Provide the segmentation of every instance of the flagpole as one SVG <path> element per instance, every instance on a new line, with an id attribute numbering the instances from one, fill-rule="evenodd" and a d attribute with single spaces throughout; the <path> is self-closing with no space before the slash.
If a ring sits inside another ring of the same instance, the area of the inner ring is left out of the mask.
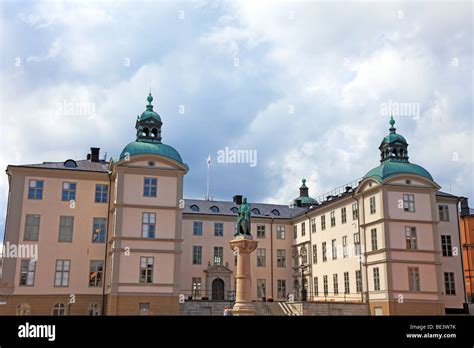
<path id="1" fill-rule="evenodd" d="M 207 189 L 206 200 L 210 200 L 209 197 L 209 184 L 210 168 L 210 164 L 211 158 L 210 160 L 210 156 L 209 154 L 207 161 Z"/>

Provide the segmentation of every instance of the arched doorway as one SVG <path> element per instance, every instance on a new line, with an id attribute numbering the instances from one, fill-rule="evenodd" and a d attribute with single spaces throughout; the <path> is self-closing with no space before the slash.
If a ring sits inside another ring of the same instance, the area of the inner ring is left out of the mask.
<path id="1" fill-rule="evenodd" d="M 217 301 L 223 301 L 224 299 L 224 282 L 222 279 L 218 278 L 217 278 L 213 280 L 212 285 L 212 300 Z"/>

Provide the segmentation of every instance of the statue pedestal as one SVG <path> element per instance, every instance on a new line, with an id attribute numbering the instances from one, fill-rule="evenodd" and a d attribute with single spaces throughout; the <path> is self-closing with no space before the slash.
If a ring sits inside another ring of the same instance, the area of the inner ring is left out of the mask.
<path id="1" fill-rule="evenodd" d="M 236 286 L 236 302 L 233 308 L 233 315 L 239 316 L 250 315 L 255 315 L 256 311 L 252 303 L 251 288 L 250 257 L 250 255 L 257 247 L 259 241 L 254 241 L 251 236 L 245 236 L 238 236 L 234 239 L 230 241 L 230 247 L 237 255 Z"/>

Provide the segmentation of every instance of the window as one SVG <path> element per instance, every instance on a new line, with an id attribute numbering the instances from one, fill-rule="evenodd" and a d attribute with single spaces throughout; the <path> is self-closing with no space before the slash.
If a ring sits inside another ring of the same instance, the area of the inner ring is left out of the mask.
<path id="1" fill-rule="evenodd" d="M 286 267 L 286 253 L 285 249 L 277 249 L 277 267 L 283 268 Z"/>
<path id="2" fill-rule="evenodd" d="M 314 277 L 313 280 L 313 284 L 314 296 L 319 296 L 319 290 L 318 281 L 318 277 Z"/>
<path id="3" fill-rule="evenodd" d="M 378 267 L 374 267 L 373 270 L 373 274 L 374 290 L 376 291 L 380 291 L 380 276 L 379 269 Z"/>
<path id="4" fill-rule="evenodd" d="M 190 209 L 195 212 L 199 212 L 199 207 L 196 205 L 192 205 L 191 204 Z"/>
<path id="5" fill-rule="evenodd" d="M 251 210 L 252 214 L 256 215 L 260 215 L 260 213 L 259 209 L 255 208 L 254 208 Z"/>
<path id="6" fill-rule="evenodd" d="M 77 163 L 73 160 L 71 159 L 66 160 L 63 164 L 65 166 L 63 167 L 70 168 L 75 168 L 77 167 Z"/>
<path id="7" fill-rule="evenodd" d="M 347 240 L 347 236 L 343 236 L 342 238 L 343 252 L 343 258 L 347 258 L 348 256 L 348 249 Z"/>
<path id="8" fill-rule="evenodd" d="M 277 279 L 278 297 L 281 298 L 286 298 L 286 280 L 281 280 L 280 278 L 278 281 Z"/>
<path id="9" fill-rule="evenodd" d="M 335 211 L 332 211 L 330 214 L 330 219 L 331 227 L 335 227 L 336 224 Z"/>
<path id="10" fill-rule="evenodd" d="M 374 229 L 371 229 L 371 241 L 372 251 L 374 251 L 378 249 L 377 236 L 377 231 L 374 227 Z"/>
<path id="11" fill-rule="evenodd" d="M 202 236 L 202 233 L 203 225 L 202 221 L 194 221 L 193 224 L 193 235 L 198 236 Z"/>
<path id="12" fill-rule="evenodd" d="M 442 253 L 443 256 L 451 257 L 452 255 L 452 249 L 451 236 L 449 235 L 441 235 Z"/>
<path id="13" fill-rule="evenodd" d="M 21 303 L 17 306 L 16 311 L 16 315 L 19 316 L 23 316 L 28 315 L 28 317 L 31 313 L 31 308 L 29 304 L 27 303 Z"/>
<path id="14" fill-rule="evenodd" d="M 157 178 L 145 177 L 144 180 L 144 197 L 156 197 L 157 195 Z"/>
<path id="15" fill-rule="evenodd" d="M 144 238 L 155 238 L 156 215 L 155 213 L 154 213 L 142 213 L 142 230 L 141 237 Z"/>
<path id="16" fill-rule="evenodd" d="M 87 315 L 90 316 L 96 316 L 100 315 L 100 308 L 97 302 L 92 302 L 88 304 Z"/>
<path id="17" fill-rule="evenodd" d="M 350 272 L 344 272 L 344 292 L 345 294 L 349 294 L 350 292 L 349 274 L 349 273 Z"/>
<path id="18" fill-rule="evenodd" d="M 28 214 L 27 214 L 25 219 L 25 223 L 24 240 L 27 241 L 38 241 L 39 239 L 39 231 L 40 219 L 40 215 Z"/>
<path id="19" fill-rule="evenodd" d="M 302 258 L 302 264 L 307 264 L 308 259 L 307 256 L 307 250 L 305 246 L 302 246 L 300 250 L 300 254 Z"/>
<path id="20" fill-rule="evenodd" d="M 99 260 L 92 260 L 94 261 L 90 261 L 89 282 L 89 286 L 94 287 L 98 287 L 102 286 L 103 265 L 103 261 Z"/>
<path id="21" fill-rule="evenodd" d="M 214 223 L 214 235 L 217 236 L 222 237 L 223 235 L 224 226 L 223 223 Z"/>
<path id="22" fill-rule="evenodd" d="M 54 282 L 55 287 L 67 287 L 69 284 L 70 264 L 70 260 L 56 260 L 55 275 L 55 284 Z"/>
<path id="23" fill-rule="evenodd" d="M 73 237 L 73 233 L 74 217 L 72 216 L 60 216 L 59 234 L 58 241 L 61 242 L 72 242 Z"/>
<path id="24" fill-rule="evenodd" d="M 62 187 L 62 196 L 61 200 L 64 201 L 68 201 L 75 200 L 76 196 L 76 183 L 67 182 L 63 182 Z"/>
<path id="25" fill-rule="evenodd" d="M 265 267 L 266 250 L 263 248 L 257 248 L 257 267 Z"/>
<path id="26" fill-rule="evenodd" d="M 370 214 L 375 214 L 376 212 L 376 203 L 375 196 L 371 196 L 369 201 L 370 203 Z"/>
<path id="27" fill-rule="evenodd" d="M 297 225 L 294 225 L 293 228 L 293 238 L 296 239 L 297 237 Z"/>
<path id="28" fill-rule="evenodd" d="M 64 303 L 56 303 L 53 307 L 53 311 L 52 315 L 55 316 L 64 316 L 66 313 L 66 307 Z"/>
<path id="29" fill-rule="evenodd" d="M 359 293 L 362 291 L 362 283 L 361 272 L 360 270 L 356 270 L 355 272 L 356 280 L 356 292 Z"/>
<path id="30" fill-rule="evenodd" d="M 95 202 L 98 203 L 107 203 L 108 197 L 108 185 L 100 184 L 96 184 L 95 189 Z"/>
<path id="31" fill-rule="evenodd" d="M 199 277 L 193 277 L 192 280 L 192 295 L 193 297 L 202 295 L 201 294 L 202 285 L 201 278 Z"/>
<path id="32" fill-rule="evenodd" d="M 337 274 L 333 274 L 333 283 L 334 291 L 334 295 L 338 295 L 338 276 Z"/>
<path id="33" fill-rule="evenodd" d="M 272 210 L 271 213 L 275 216 L 280 216 L 280 212 L 276 209 Z"/>
<path id="34" fill-rule="evenodd" d="M 140 283 L 152 283 L 153 281 L 154 257 L 140 257 Z"/>
<path id="35" fill-rule="evenodd" d="M 202 263 L 202 246 L 193 246 L 192 263 L 192 264 L 197 265 L 203 264 Z"/>
<path id="36" fill-rule="evenodd" d="M 265 225 L 257 225 L 257 238 L 265 238 Z"/>
<path id="37" fill-rule="evenodd" d="M 324 295 L 327 296 L 328 294 L 328 280 L 327 275 L 324 275 L 323 278 L 323 285 Z"/>
<path id="38" fill-rule="evenodd" d="M 42 200 L 43 192 L 44 181 L 42 180 L 29 180 L 28 197 L 28 199 L 41 200 Z"/>
<path id="39" fill-rule="evenodd" d="M 140 302 L 139 305 L 139 311 L 138 315 L 143 316 L 148 316 L 150 313 L 150 303 L 144 303 Z"/>
<path id="40" fill-rule="evenodd" d="M 414 227 L 405 226 L 405 231 L 406 247 L 407 249 L 416 250 L 417 248 L 417 239 L 416 228 Z"/>
<path id="41" fill-rule="evenodd" d="M 347 220 L 346 207 L 342 207 L 341 210 L 341 223 L 344 224 L 348 221 Z"/>
<path id="42" fill-rule="evenodd" d="M 238 214 L 238 208 L 237 207 L 233 207 L 232 209 L 231 207 L 231 211 L 235 214 Z"/>
<path id="43" fill-rule="evenodd" d="M 23 259 L 21 260 L 20 271 L 20 281 L 19 285 L 22 286 L 32 286 L 34 285 L 36 266 L 36 260 L 32 259 Z"/>
<path id="44" fill-rule="evenodd" d="M 442 221 L 449 221 L 449 212 L 448 205 L 440 205 L 438 206 L 439 212 L 439 220 Z"/>
<path id="45" fill-rule="evenodd" d="M 257 297 L 260 298 L 266 297 L 266 280 L 264 279 L 257 279 Z"/>
<path id="46" fill-rule="evenodd" d="M 322 245 L 322 256 L 323 262 L 326 262 L 327 261 L 327 257 L 326 242 L 323 242 Z"/>
<path id="47" fill-rule="evenodd" d="M 212 212 L 217 213 L 220 211 L 218 207 L 216 206 L 212 206 L 210 209 Z"/>
<path id="48" fill-rule="evenodd" d="M 355 255 L 359 255 L 361 254 L 361 250 L 360 235 L 359 233 L 354 233 L 353 237 L 354 243 L 354 249 Z"/>
<path id="49" fill-rule="evenodd" d="M 332 242 L 332 258 L 333 260 L 337 259 L 337 250 L 336 239 L 333 239 Z"/>
<path id="50" fill-rule="evenodd" d="M 311 218 L 310 221 L 311 229 L 311 233 L 315 233 L 316 231 L 316 218 Z"/>
<path id="51" fill-rule="evenodd" d="M 286 238 L 285 233 L 286 235 L 285 230 L 285 226 L 283 225 L 277 225 L 277 239 L 280 239 L 284 240 Z"/>
<path id="52" fill-rule="evenodd" d="M 304 236 L 305 236 L 305 222 L 302 222 L 301 225 L 301 235 Z"/>
<path id="53" fill-rule="evenodd" d="M 403 205 L 404 211 L 409 212 L 415 212 L 415 207 L 414 194 L 403 194 Z"/>
<path id="54" fill-rule="evenodd" d="M 94 243 L 103 243 L 105 242 L 106 228 L 106 218 L 93 218 L 93 222 L 92 241 Z"/>
<path id="55" fill-rule="evenodd" d="M 445 289 L 445 294 L 448 295 L 454 295 L 456 294 L 455 290 L 455 286 L 454 273 L 452 272 L 446 272 L 444 273 Z"/>
<path id="56" fill-rule="evenodd" d="M 322 215 L 321 218 L 321 230 L 325 230 L 326 228 L 325 215 Z"/>
<path id="57" fill-rule="evenodd" d="M 352 218 L 353 220 L 357 220 L 358 218 L 358 205 L 357 203 L 353 203 L 352 206 Z"/>
<path id="58" fill-rule="evenodd" d="M 420 283 L 419 268 L 414 267 L 410 267 L 408 268 L 409 282 L 409 290 L 412 291 L 417 292 L 415 291 L 420 291 Z"/>
<path id="59" fill-rule="evenodd" d="M 214 265 L 219 265 L 217 266 L 223 265 L 223 247 L 214 247 Z"/>
<path id="60" fill-rule="evenodd" d="M 315 243 L 312 247 L 312 252 L 313 264 L 317 264 L 317 246 Z"/>

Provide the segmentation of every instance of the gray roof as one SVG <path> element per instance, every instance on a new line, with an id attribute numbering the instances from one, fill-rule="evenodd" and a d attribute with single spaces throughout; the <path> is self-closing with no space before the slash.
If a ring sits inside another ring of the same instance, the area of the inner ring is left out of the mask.
<path id="1" fill-rule="evenodd" d="M 40 164 L 11 165 L 11 167 L 26 167 L 31 168 L 52 169 L 68 170 L 79 171 L 83 171 L 104 172 L 104 173 L 108 172 L 108 162 L 104 161 L 94 162 L 89 161 L 91 160 L 80 160 L 76 161 L 77 167 L 65 167 L 65 162 L 67 161 L 61 162 L 44 162 Z"/>
<path id="2" fill-rule="evenodd" d="M 436 196 L 446 197 L 457 198 L 458 198 L 458 196 L 452 195 L 452 194 L 440 191 L 438 191 L 437 193 L 436 191 Z"/>
<path id="3" fill-rule="evenodd" d="M 185 199 L 185 207 L 183 212 L 187 214 L 194 214 L 198 215 L 200 214 L 222 216 L 238 216 L 230 210 L 234 207 L 238 208 L 238 205 L 230 201 L 211 201 L 205 200 Z M 253 217 L 272 217 L 276 219 L 286 219 L 294 217 L 308 210 L 306 208 L 294 206 L 293 208 L 287 205 L 270 204 L 262 203 L 255 203 L 249 202 L 251 209 L 257 208 L 260 212 L 260 215 L 252 214 Z M 199 206 L 199 211 L 193 211 L 190 207 L 194 205 Z M 220 212 L 213 212 L 210 208 L 214 206 L 218 208 Z M 276 209 L 280 215 L 275 215 L 271 212 Z"/>

